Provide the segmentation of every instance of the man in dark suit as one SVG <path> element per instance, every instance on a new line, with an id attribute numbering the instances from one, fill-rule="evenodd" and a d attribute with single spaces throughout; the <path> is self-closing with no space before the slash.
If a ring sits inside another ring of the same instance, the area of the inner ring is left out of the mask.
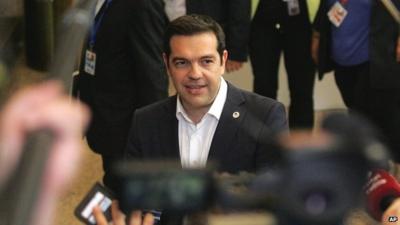
<path id="1" fill-rule="evenodd" d="M 222 27 L 226 35 L 226 46 L 229 53 L 228 59 L 226 65 L 227 72 L 232 72 L 240 69 L 245 61 L 247 61 L 248 53 L 248 41 L 250 29 L 251 5 L 251 0 L 164 0 L 166 4 L 166 13 L 171 20 L 183 15 L 182 13 L 191 14 L 197 14 L 208 15 L 218 22 Z"/>
<path id="2" fill-rule="evenodd" d="M 275 99 L 277 98 L 278 88 L 279 84 L 278 80 L 279 64 L 282 53 L 284 57 L 284 61 L 287 77 L 290 96 L 289 117 L 289 124 L 292 129 L 313 128 L 314 122 L 314 112 L 313 95 L 315 75 L 315 67 L 310 54 L 311 36 L 312 30 L 308 15 L 308 8 L 306 0 L 292 0 L 288 1 L 276 0 L 260 0 L 259 4 L 251 24 L 250 41 L 250 57 L 254 78 L 253 82 L 254 92 L 261 95 Z"/>
<path id="3" fill-rule="evenodd" d="M 162 40 L 163 32 L 168 21 L 165 15 L 162 0 L 106 0 L 96 16 L 96 20 L 83 55 L 79 75 L 77 79 L 75 92 L 83 102 L 87 103 L 92 111 L 93 117 L 86 135 L 88 144 L 92 150 L 102 155 L 105 174 L 103 181 L 110 188 L 114 183 L 108 172 L 110 164 L 121 156 L 124 149 L 133 113 L 135 109 L 167 97 L 168 81 L 162 58 Z"/>
<path id="4" fill-rule="evenodd" d="M 274 100 L 241 90 L 228 83 L 222 78 L 228 53 L 225 49 L 224 34 L 221 28 L 214 20 L 207 16 L 195 15 L 186 15 L 171 22 L 167 29 L 164 41 L 164 60 L 169 74 L 178 94 L 167 99 L 139 109 L 135 113 L 127 145 L 127 155 L 136 159 L 168 159 L 180 159 L 183 168 L 204 167 L 209 160 L 216 161 L 219 165 L 218 170 L 224 172 L 255 171 L 262 168 L 273 166 L 280 159 L 280 152 L 276 149 L 270 147 L 272 137 L 287 130 L 287 123 L 284 106 Z M 179 224 L 176 217 L 170 217 L 164 210 L 161 219 L 161 224 Z"/>
<path id="5" fill-rule="evenodd" d="M 222 78 L 228 53 L 225 49 L 224 34 L 219 25 L 208 16 L 194 15 L 187 15 L 172 21 L 167 29 L 164 44 L 164 60 L 169 74 L 178 94 L 169 98 L 139 109 L 135 112 L 127 147 L 127 153 L 136 158 L 180 158 L 184 167 L 203 167 L 208 159 L 214 159 L 219 162 L 222 171 L 235 172 L 243 170 L 254 171 L 274 162 L 280 153 L 265 148 L 270 137 L 287 130 L 287 122 L 284 107 L 281 103 L 259 95 L 241 90 L 228 83 Z"/>

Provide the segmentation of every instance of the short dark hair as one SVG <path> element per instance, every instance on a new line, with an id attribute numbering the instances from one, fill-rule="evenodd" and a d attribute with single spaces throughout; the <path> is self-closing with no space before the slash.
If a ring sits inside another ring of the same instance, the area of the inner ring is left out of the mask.
<path id="1" fill-rule="evenodd" d="M 175 20 L 171 21 L 166 30 L 164 38 L 164 51 L 168 59 L 169 58 L 171 51 L 170 41 L 172 37 L 178 35 L 189 36 L 204 33 L 210 32 L 216 35 L 217 43 L 217 50 L 220 55 L 222 60 L 223 53 L 226 48 L 225 39 L 225 35 L 220 25 L 214 20 L 210 17 L 205 15 L 189 14 L 191 15 L 186 15 L 179 17 Z"/>

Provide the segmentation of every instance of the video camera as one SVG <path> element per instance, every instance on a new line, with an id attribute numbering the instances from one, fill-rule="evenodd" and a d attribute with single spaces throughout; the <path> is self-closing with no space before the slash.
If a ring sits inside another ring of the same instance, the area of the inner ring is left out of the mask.
<path id="1" fill-rule="evenodd" d="M 299 224 L 339 224 L 347 212 L 358 205 L 363 187 L 366 181 L 368 171 L 374 167 L 382 167 L 388 160 L 388 155 L 384 146 L 378 142 L 372 129 L 366 125 L 366 121 L 351 116 L 338 114 L 328 117 L 323 124 L 323 130 L 329 134 L 331 140 L 322 145 L 302 147 L 291 152 L 281 146 L 285 158 L 279 167 L 267 169 L 256 174 L 242 173 L 228 176 L 216 175 L 212 169 L 196 169 L 182 170 L 180 162 L 176 161 L 137 161 L 125 162 L 117 165 L 115 172 L 121 183 L 120 188 L 117 193 L 121 208 L 126 212 L 138 209 L 155 209 L 178 213 L 188 213 L 205 210 L 216 206 L 226 210 L 242 210 L 265 209 L 282 214 Z"/>

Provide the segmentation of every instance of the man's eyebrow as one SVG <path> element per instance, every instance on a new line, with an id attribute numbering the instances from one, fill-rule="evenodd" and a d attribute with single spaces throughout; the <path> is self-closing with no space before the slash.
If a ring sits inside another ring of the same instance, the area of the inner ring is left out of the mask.
<path id="1" fill-rule="evenodd" d="M 174 57 L 170 60 L 173 62 L 179 61 L 181 60 L 186 61 L 190 61 L 192 60 L 183 57 L 179 57 L 178 55 L 178 57 Z M 209 58 L 213 59 L 217 57 L 216 56 L 211 54 L 209 55 L 205 55 L 198 58 L 199 59 L 211 59 Z"/>
<path id="2" fill-rule="evenodd" d="M 215 55 L 207 55 L 200 57 L 201 59 L 210 58 L 216 58 Z"/>
<path id="3" fill-rule="evenodd" d="M 174 62 L 180 60 L 182 60 L 187 61 L 188 59 L 181 57 L 173 57 L 171 61 Z"/>

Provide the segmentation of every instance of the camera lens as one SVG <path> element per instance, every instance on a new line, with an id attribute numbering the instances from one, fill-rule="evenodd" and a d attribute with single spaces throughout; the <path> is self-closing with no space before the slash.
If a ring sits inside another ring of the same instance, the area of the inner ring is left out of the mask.
<path id="1" fill-rule="evenodd" d="M 304 201 L 305 210 L 311 215 L 319 215 L 323 213 L 327 210 L 329 202 L 330 201 L 328 196 L 326 193 L 320 192 L 312 192 L 314 193 L 310 193 L 305 196 Z"/>

